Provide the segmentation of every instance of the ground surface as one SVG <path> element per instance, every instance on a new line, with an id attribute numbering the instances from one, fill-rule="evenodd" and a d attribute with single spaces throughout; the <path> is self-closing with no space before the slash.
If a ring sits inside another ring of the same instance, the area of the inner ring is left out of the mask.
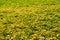
<path id="1" fill-rule="evenodd" d="M 0 40 L 60 40 L 60 0 L 3 0 L 5 1 L 1 0 L 0 1 Z"/>

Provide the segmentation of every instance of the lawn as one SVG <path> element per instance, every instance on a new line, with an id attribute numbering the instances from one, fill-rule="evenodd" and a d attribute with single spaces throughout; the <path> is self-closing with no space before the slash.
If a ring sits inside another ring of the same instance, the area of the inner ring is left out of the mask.
<path id="1" fill-rule="evenodd" d="M 3 0 L 5 1 L 1 0 L 0 1 L 0 40 L 60 40 L 60 0 Z"/>

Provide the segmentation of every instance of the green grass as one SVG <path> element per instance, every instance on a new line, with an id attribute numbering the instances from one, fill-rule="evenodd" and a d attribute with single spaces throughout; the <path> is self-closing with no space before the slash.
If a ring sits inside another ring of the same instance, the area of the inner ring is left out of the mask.
<path id="1" fill-rule="evenodd" d="M 5 5 L 9 6 L 10 5 L 16 5 L 14 6 L 19 5 L 21 6 L 26 5 L 41 5 L 39 4 L 48 5 L 46 4 L 51 5 L 57 4 L 55 5 L 60 4 L 60 0 L 3 0 L 5 1 L 1 0 L 0 1 L 0 6 Z"/>
<path id="2" fill-rule="evenodd" d="M 3 0 L 5 1 L 1 0 L 0 1 L 0 40 L 60 40 L 60 0 Z"/>

